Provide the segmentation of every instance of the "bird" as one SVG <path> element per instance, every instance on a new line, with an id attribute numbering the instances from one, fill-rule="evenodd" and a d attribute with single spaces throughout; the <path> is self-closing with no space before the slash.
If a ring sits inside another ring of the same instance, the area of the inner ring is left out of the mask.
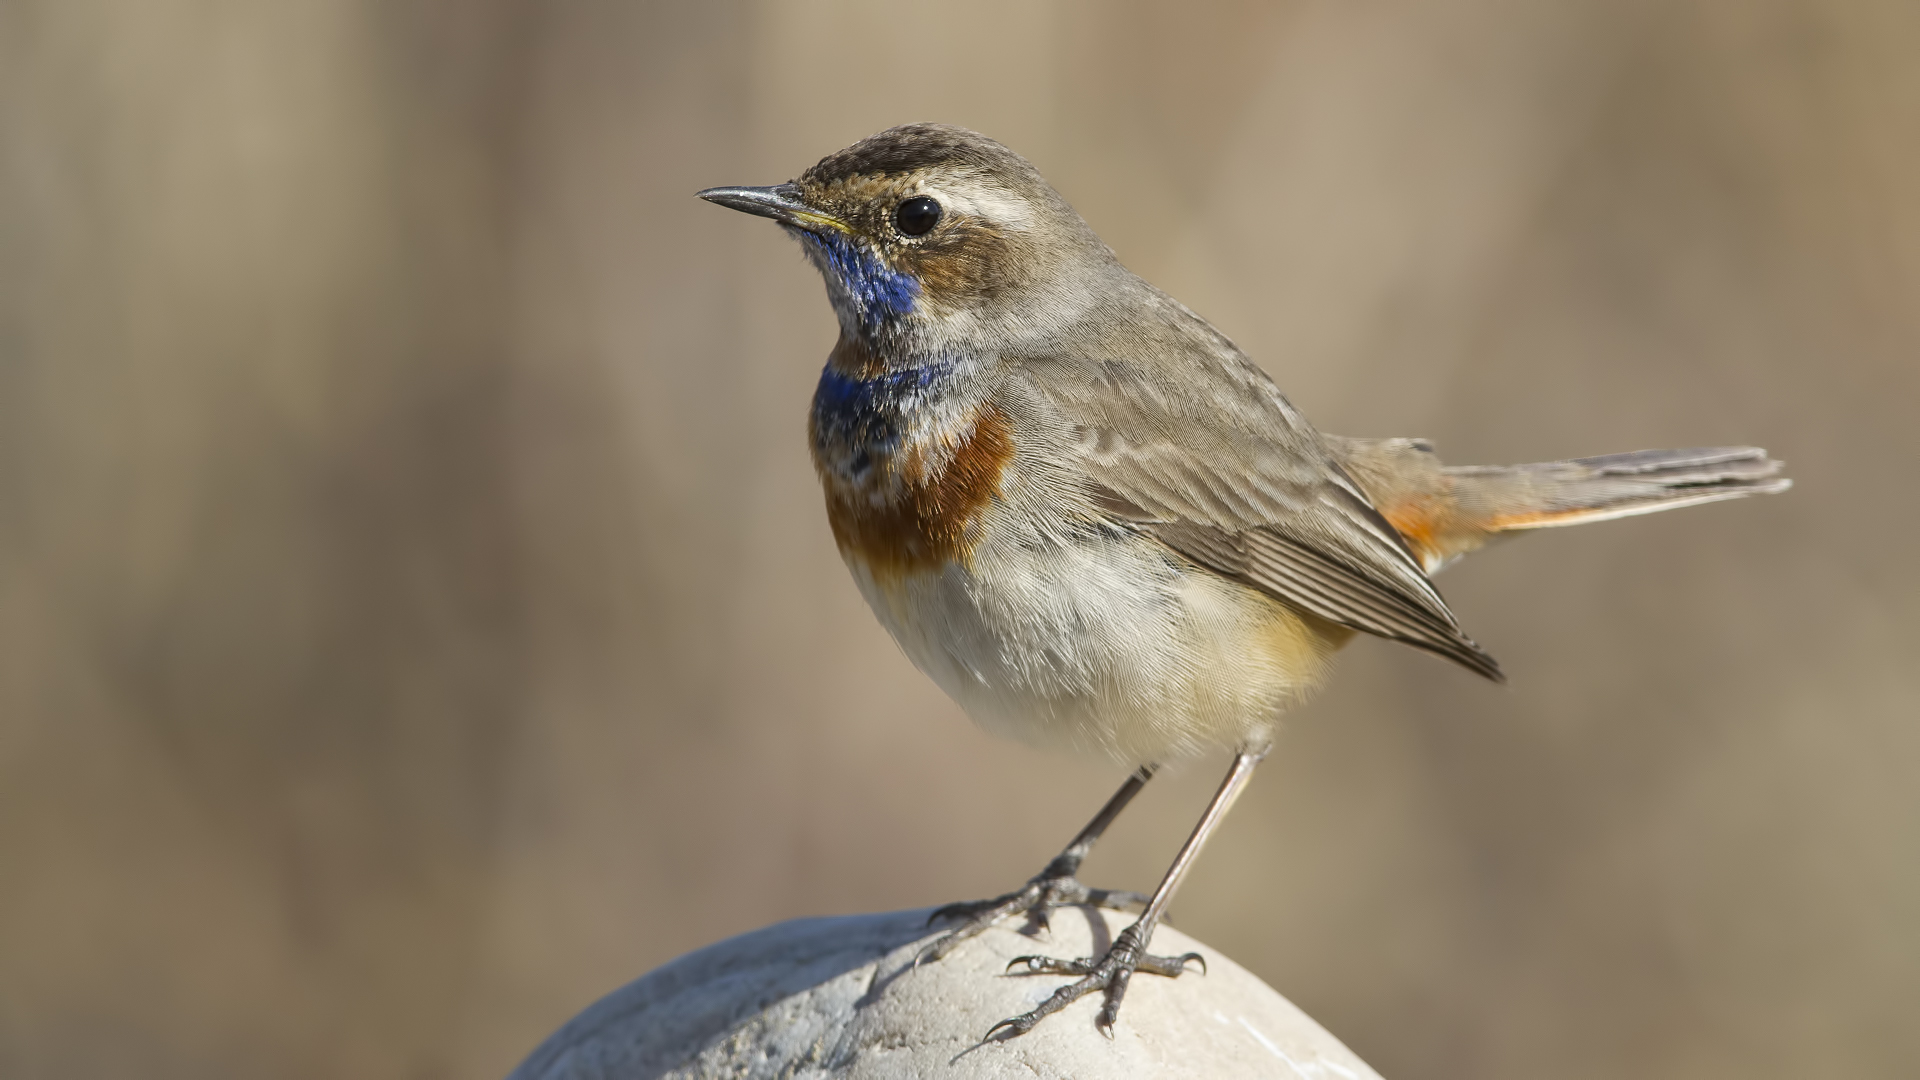
<path id="1" fill-rule="evenodd" d="M 1151 937 L 1195 858 L 1272 746 L 1279 717 L 1325 681 L 1333 655 L 1359 632 L 1399 641 L 1501 682 L 1501 665 L 1464 631 L 1431 579 L 1443 567 L 1504 534 L 1592 522 L 1787 490 L 1782 463 L 1752 446 L 1654 450 L 1514 466 L 1445 466 L 1424 439 L 1343 437 L 1317 431 L 1255 362 L 1204 318 L 1133 273 L 1028 160 L 987 136 L 953 125 L 918 123 L 892 127 L 826 156 L 786 184 L 703 189 L 698 198 L 779 223 L 820 273 L 839 328 L 811 401 L 807 434 L 834 541 L 863 598 L 909 659 L 988 732 L 1114 761 L 1131 769 L 1120 788 L 1059 855 L 1022 887 L 995 899 L 945 906 L 928 920 L 953 926 L 921 951 L 919 961 L 937 961 L 998 922 L 1023 914 L 1041 924 L 1060 905 L 1094 904 L 1140 911 L 1100 957 L 1016 957 L 1009 972 L 1072 977 L 1032 1010 L 996 1023 L 986 1038 L 1014 1039 L 1086 995 L 1103 995 L 1094 1023 L 1109 1038 L 1135 973 L 1177 977 L 1204 957 L 1150 954 Z M 1152 895 L 1088 888 L 1076 876 L 1093 845 L 1163 764 L 1219 748 L 1233 755 L 1227 774 Z"/>

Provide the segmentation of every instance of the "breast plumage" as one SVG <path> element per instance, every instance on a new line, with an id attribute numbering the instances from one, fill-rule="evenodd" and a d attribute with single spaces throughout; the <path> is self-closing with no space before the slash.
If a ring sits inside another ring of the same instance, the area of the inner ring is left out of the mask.
<path id="1" fill-rule="evenodd" d="M 843 557 L 881 582 L 967 562 L 1014 453 L 1012 423 L 994 404 L 952 392 L 963 375 L 956 363 L 939 361 L 892 369 L 880 362 L 858 338 L 842 337 L 823 372 L 814 398 L 809 427 L 813 457 L 823 487 L 830 526 Z"/>

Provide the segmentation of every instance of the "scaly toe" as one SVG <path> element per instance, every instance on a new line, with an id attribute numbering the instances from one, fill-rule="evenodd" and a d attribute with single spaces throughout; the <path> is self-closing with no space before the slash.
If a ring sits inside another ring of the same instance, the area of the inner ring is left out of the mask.
<path id="1" fill-rule="evenodd" d="M 1015 893 L 988 900 L 951 903 L 936 909 L 928 916 L 925 925 L 929 926 L 951 919 L 962 918 L 970 920 L 985 912 L 992 911 L 1000 905 L 1022 895 Z"/>
<path id="2" fill-rule="evenodd" d="M 987 1032 L 987 1039 L 1006 1031 L 1004 1038 L 1016 1038 L 1029 1032 L 1042 1020 L 1084 996 L 1102 990 L 1105 999 L 1095 1021 L 1101 1033 L 1111 1039 L 1118 1012 L 1133 973 L 1139 971 L 1171 978 L 1185 973 L 1188 962 L 1198 961 L 1204 974 L 1206 962 L 1198 952 L 1172 957 L 1151 955 L 1142 952 L 1134 927 L 1124 931 L 1103 957 L 1066 960 L 1034 955 L 1016 957 L 1007 965 L 1007 974 L 1079 976 L 1076 981 L 1055 991 L 1046 1001 L 1027 1013 L 1001 1021 Z"/>
<path id="3" fill-rule="evenodd" d="M 1186 965 L 1190 962 L 1197 962 L 1203 975 L 1207 973 L 1206 959 L 1198 952 L 1190 952 L 1180 956 L 1172 957 L 1148 955 L 1142 956 L 1136 970 L 1166 977 L 1177 978 L 1187 970 Z"/>
<path id="4" fill-rule="evenodd" d="M 1032 880 L 1019 891 L 989 900 L 950 904 L 935 910 L 928 918 L 928 926 L 947 919 L 960 918 L 964 921 L 923 948 L 915 960 L 915 965 L 942 959 L 963 943 L 1013 915 L 1025 913 L 1037 929 L 1046 931 L 1050 926 L 1050 913 L 1056 908 L 1091 903 L 1124 910 L 1125 906 L 1144 906 L 1147 898 L 1134 892 L 1090 889 L 1072 877 L 1043 878 Z"/>
<path id="5" fill-rule="evenodd" d="M 1091 959 L 1065 960 L 1035 955 L 1015 957 L 1008 964 L 1003 974 L 1037 975 L 1045 974 L 1083 976 L 1093 971 L 1094 963 Z M 1016 972 L 1015 968 L 1023 965 L 1025 970 Z"/>

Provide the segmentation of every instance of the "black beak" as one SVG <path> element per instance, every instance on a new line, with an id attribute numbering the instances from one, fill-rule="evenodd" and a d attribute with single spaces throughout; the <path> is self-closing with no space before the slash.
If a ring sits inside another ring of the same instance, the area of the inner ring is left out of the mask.
<path id="1" fill-rule="evenodd" d="M 813 209 L 801 201 L 799 186 L 789 183 L 767 187 L 715 187 L 698 192 L 696 197 L 742 212 L 772 219 L 781 223 L 817 232 L 827 229 L 845 230 L 846 225 L 836 218 Z"/>

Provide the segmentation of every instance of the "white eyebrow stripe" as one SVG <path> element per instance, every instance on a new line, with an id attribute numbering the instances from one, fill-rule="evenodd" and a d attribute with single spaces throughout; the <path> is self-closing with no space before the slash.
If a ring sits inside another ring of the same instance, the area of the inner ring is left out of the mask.
<path id="1" fill-rule="evenodd" d="M 920 184 L 917 192 L 934 197 L 950 210 L 981 218 L 998 225 L 1024 229 L 1032 226 L 1033 218 L 1030 208 L 1024 200 L 987 185 L 973 186 L 964 193 L 944 187 L 936 183 Z"/>

